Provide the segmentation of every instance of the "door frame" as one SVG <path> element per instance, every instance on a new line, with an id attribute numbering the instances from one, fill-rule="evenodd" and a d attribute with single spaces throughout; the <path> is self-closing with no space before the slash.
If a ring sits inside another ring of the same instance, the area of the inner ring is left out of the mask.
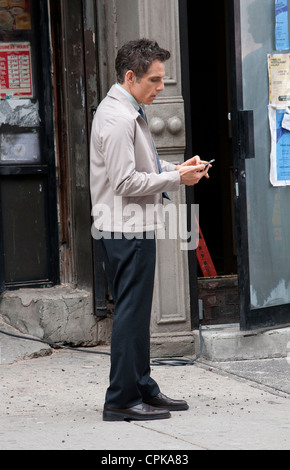
<path id="1" fill-rule="evenodd" d="M 71 283 L 79 288 L 91 290 L 96 285 L 98 274 L 94 261 L 94 242 L 91 236 L 91 206 L 89 186 L 89 158 L 90 132 L 94 108 L 99 104 L 99 57 L 97 27 L 97 7 L 96 2 L 81 0 L 72 0 L 69 4 L 55 0 L 50 0 L 50 6 L 51 18 L 56 18 L 51 23 L 52 44 L 54 65 L 55 114 L 57 145 L 57 157 L 60 182 L 59 189 L 60 225 L 59 229 L 62 258 L 61 262 L 62 282 Z"/>
<path id="2" fill-rule="evenodd" d="M 246 158 L 253 158 L 253 154 L 248 154 L 249 146 L 254 143 L 249 141 L 249 132 L 251 133 L 253 129 L 245 127 L 245 112 L 248 113 L 243 108 L 243 91 L 241 31 L 240 0 L 228 0 L 228 11 L 230 58 L 231 116 L 233 147 L 234 181 L 236 191 L 235 196 L 236 231 L 237 249 L 237 257 L 239 292 L 240 326 L 242 331 L 286 325 L 290 323 L 289 304 L 278 305 L 260 308 L 251 308 L 249 255 L 248 232 L 247 198 L 246 187 Z"/>
<path id="3" fill-rule="evenodd" d="M 4 257 L 4 248 L 3 244 L 2 227 L 2 207 L 1 194 L 1 190 L 0 193 L 0 296 L 5 290 L 5 284 Z"/>
<path id="4" fill-rule="evenodd" d="M 182 27 L 180 27 L 180 48 L 181 70 L 182 92 L 184 99 L 184 103 L 186 146 L 184 156 L 184 160 L 191 158 L 193 154 L 192 121 L 191 122 L 190 84 L 189 61 L 188 26 L 187 28 L 188 15 L 187 2 L 184 0 L 179 0 L 178 4 L 179 10 L 179 22 Z M 198 267 L 197 263 L 196 250 L 188 250 L 188 265 L 190 284 L 189 282 L 190 300 L 190 306 L 191 328 L 196 330 L 199 326 L 200 321 L 198 307 L 198 300 L 199 296 L 198 289 Z M 191 218 L 191 206 L 195 204 L 194 191 L 192 187 L 185 186 L 187 209 L 187 218 L 188 224 L 187 229 L 188 233 L 192 233 L 193 228 Z"/>

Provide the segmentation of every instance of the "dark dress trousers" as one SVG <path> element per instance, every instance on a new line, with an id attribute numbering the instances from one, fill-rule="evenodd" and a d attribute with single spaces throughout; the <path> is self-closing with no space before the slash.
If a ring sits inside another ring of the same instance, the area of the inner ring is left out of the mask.
<path id="1" fill-rule="evenodd" d="M 124 234 L 115 237 L 113 232 L 110 237 L 101 238 L 104 250 L 105 266 L 110 290 L 114 300 L 114 316 L 111 346 L 111 360 L 110 383 L 106 394 L 105 405 L 111 408 L 128 408 L 141 403 L 143 399 L 155 397 L 160 391 L 158 385 L 150 376 L 150 324 L 156 256 L 156 244 L 153 231 L 149 234 L 141 234 L 127 239 Z"/>

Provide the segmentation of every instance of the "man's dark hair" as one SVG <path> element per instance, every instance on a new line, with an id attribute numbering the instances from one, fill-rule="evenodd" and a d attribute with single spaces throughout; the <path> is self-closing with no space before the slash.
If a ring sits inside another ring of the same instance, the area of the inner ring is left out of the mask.
<path id="1" fill-rule="evenodd" d="M 132 70 L 135 74 L 139 81 L 145 73 L 147 73 L 153 61 L 158 60 L 164 62 L 170 58 L 170 52 L 164 49 L 160 48 L 157 42 L 142 38 L 138 40 L 130 41 L 123 45 L 118 52 L 115 64 L 117 75 L 117 81 L 122 84 L 124 81 L 127 71 Z"/>

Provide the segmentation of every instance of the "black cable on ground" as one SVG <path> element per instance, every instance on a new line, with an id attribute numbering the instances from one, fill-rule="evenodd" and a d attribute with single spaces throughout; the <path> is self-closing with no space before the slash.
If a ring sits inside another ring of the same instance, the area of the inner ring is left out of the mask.
<path id="1" fill-rule="evenodd" d="M 102 351 L 96 351 L 88 349 L 83 349 L 72 347 L 56 344 L 58 343 L 51 342 L 46 340 L 42 340 L 37 338 L 29 337 L 11 333 L 6 332 L 0 329 L 0 333 L 5 335 L 8 336 L 16 338 L 21 339 L 38 342 L 43 343 L 56 348 L 66 349 L 71 350 L 77 352 L 91 353 L 94 354 L 109 355 L 110 357 L 110 353 Z"/>
<path id="2" fill-rule="evenodd" d="M 106 355 L 110 356 L 109 352 L 91 350 L 89 349 L 83 349 L 61 345 L 49 341 L 17 334 L 9 333 L 0 329 L 0 334 L 4 334 L 4 335 L 20 339 L 37 342 L 43 343 L 56 348 L 71 350 L 75 352 L 91 353 L 92 354 Z M 200 350 L 196 357 L 192 359 L 185 359 L 176 357 L 168 358 L 154 359 L 151 361 L 152 365 L 165 365 L 176 366 L 191 365 L 195 363 L 200 357 L 202 353 L 203 347 L 203 340 L 201 330 L 201 324 L 199 330 L 200 346 Z"/>

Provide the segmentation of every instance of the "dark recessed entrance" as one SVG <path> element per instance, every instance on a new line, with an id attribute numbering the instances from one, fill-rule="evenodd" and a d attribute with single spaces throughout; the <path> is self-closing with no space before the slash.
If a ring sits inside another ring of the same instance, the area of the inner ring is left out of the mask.
<path id="1" fill-rule="evenodd" d="M 238 292 L 235 234 L 234 205 L 233 160 L 231 125 L 229 120 L 230 104 L 227 9 L 226 1 L 214 2 L 206 13 L 206 20 L 201 29 L 201 23 L 205 17 L 204 4 L 188 0 L 180 2 L 181 22 L 187 17 L 188 52 L 183 50 L 183 73 L 187 78 L 188 82 L 184 87 L 185 106 L 187 115 L 188 156 L 197 155 L 206 160 L 216 159 L 210 172 L 210 180 L 204 180 L 191 190 L 190 199 L 199 205 L 199 220 L 204 239 L 217 274 L 216 278 L 206 279 L 198 263 L 191 277 L 191 283 L 197 283 L 192 277 L 197 276 L 198 296 L 203 302 L 203 324 L 233 323 L 239 321 Z M 184 43 L 184 22 L 181 26 L 181 39 Z M 186 4 L 187 16 L 183 12 Z"/>

